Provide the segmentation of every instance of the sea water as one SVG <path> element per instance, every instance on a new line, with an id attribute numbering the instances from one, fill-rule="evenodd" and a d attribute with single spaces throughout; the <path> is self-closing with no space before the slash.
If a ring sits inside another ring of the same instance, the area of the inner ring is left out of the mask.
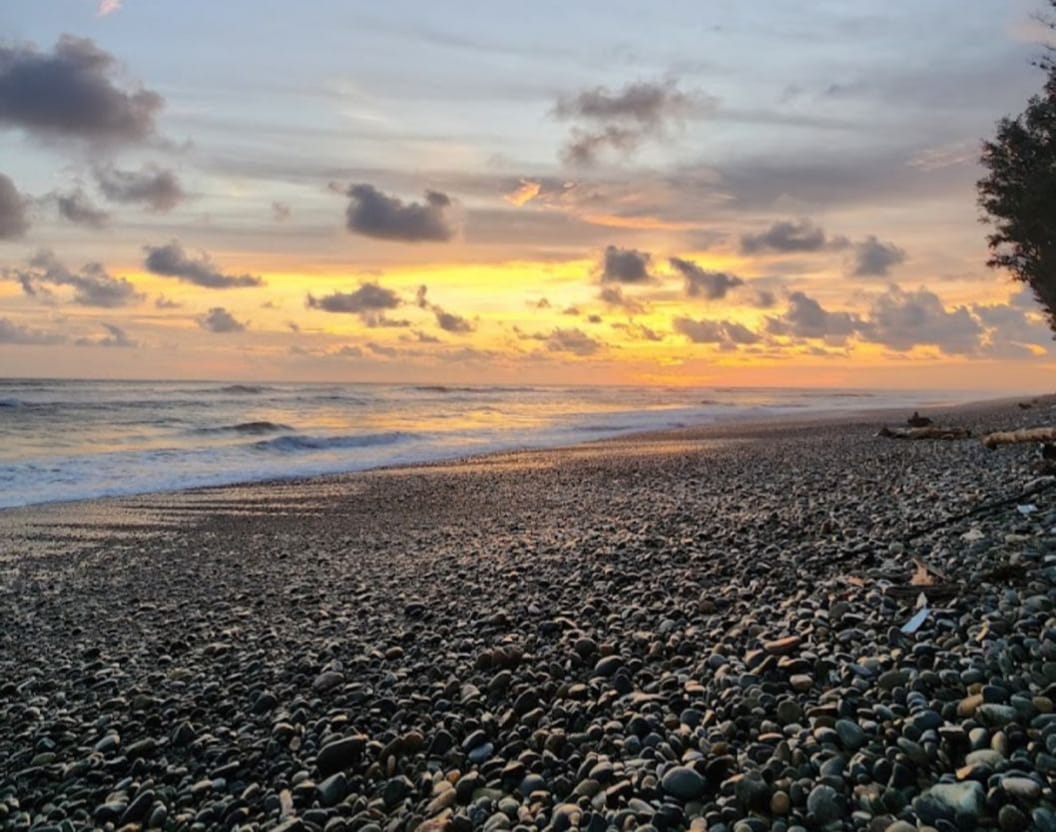
<path id="1" fill-rule="evenodd" d="M 355 471 L 389 465 L 435 461 L 494 451 L 553 447 L 634 432 L 794 414 L 808 415 L 892 406 L 909 408 L 967 400 L 972 394 L 842 390 L 718 388 L 418 385 L 27 380 L 0 380 L 0 507 Z"/>

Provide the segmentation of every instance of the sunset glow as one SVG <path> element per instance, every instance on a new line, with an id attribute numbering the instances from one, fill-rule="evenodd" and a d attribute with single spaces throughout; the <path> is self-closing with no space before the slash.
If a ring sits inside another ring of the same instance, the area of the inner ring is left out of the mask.
<path id="1" fill-rule="evenodd" d="M 1028 4 L 963 7 L 952 2 L 824 6 L 803 18 L 796 3 L 772 2 L 763 10 L 671 2 L 650 7 L 651 36 L 628 47 L 619 32 L 640 26 L 634 10 L 579 3 L 561 26 L 540 29 L 543 13 L 521 21 L 486 6 L 447 22 L 439 6 L 402 2 L 367 12 L 343 3 L 313 2 L 295 27 L 275 26 L 281 4 L 261 2 L 249 16 L 225 5 L 191 1 L 176 18 L 163 3 L 16 0 L 0 9 L 7 72 L 48 69 L 75 94 L 91 89 L 91 106 L 71 120 L 8 101 L 0 108 L 1 173 L 13 184 L 0 239 L 0 359 L 7 375 L 395 381 L 551 382 L 1041 389 L 1056 366 L 1054 344 L 1029 293 L 986 267 L 985 233 L 974 202 L 979 143 L 999 116 L 1015 111 L 1039 83 L 1031 60 L 1040 47 Z M 164 27 L 173 36 L 158 46 L 144 36 Z M 235 41 L 215 36 L 238 27 Z"/>

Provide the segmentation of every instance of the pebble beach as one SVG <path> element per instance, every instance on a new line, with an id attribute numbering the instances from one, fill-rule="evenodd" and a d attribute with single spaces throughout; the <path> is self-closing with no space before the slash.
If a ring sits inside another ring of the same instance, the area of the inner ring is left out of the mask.
<path id="1" fill-rule="evenodd" d="M 0 828 L 16 830 L 148 829 L 402 832 L 676 830 L 715 832 L 1056 830 L 1056 486 L 1036 472 L 1037 447 L 983 448 L 976 437 L 990 430 L 1056 423 L 1056 397 L 1010 402 L 928 411 L 938 424 L 969 427 L 974 437 L 963 441 L 900 441 L 875 436 L 880 425 L 904 423 L 906 413 L 707 427 L 540 451 L 294 481 L 0 511 Z"/>

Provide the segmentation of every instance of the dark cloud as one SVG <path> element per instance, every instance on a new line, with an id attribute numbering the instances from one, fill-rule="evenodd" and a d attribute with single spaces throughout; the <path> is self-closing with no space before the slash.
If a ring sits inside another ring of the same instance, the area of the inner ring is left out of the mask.
<path id="1" fill-rule="evenodd" d="M 195 319 L 200 327 L 210 332 L 221 334 L 241 332 L 246 329 L 246 324 L 237 320 L 229 311 L 222 307 L 213 307 L 205 314 Z"/>
<path id="2" fill-rule="evenodd" d="M 82 189 L 78 188 L 66 194 L 60 193 L 55 194 L 55 202 L 60 216 L 70 222 L 96 229 L 104 228 L 108 223 L 110 218 L 109 213 L 94 205 Z"/>
<path id="3" fill-rule="evenodd" d="M 692 261 L 672 256 L 669 260 L 670 265 L 682 275 L 685 281 L 685 293 L 691 297 L 702 297 L 708 300 L 717 300 L 725 298 L 730 290 L 744 284 L 744 280 L 728 273 L 707 271 Z"/>
<path id="4" fill-rule="evenodd" d="M 276 222 L 285 222 L 291 218 L 292 214 L 292 207 L 287 203 L 279 201 L 273 201 L 271 204 L 272 219 Z"/>
<path id="5" fill-rule="evenodd" d="M 568 306 L 562 310 L 561 314 L 571 316 L 578 316 L 581 314 L 581 310 L 575 306 Z"/>
<path id="6" fill-rule="evenodd" d="M 178 302 L 168 298 L 163 295 L 159 295 L 155 301 L 155 307 L 159 309 L 175 309 L 182 308 L 182 304 Z"/>
<path id="7" fill-rule="evenodd" d="M 137 304 L 144 297 L 128 279 L 111 276 L 101 264 L 92 262 L 84 265 L 79 272 L 72 272 L 49 251 L 43 249 L 30 259 L 27 268 L 8 270 L 4 273 L 10 278 L 19 282 L 25 294 L 35 296 L 39 294 L 50 295 L 47 286 L 66 286 L 74 289 L 73 303 L 85 306 L 111 308 Z"/>
<path id="8" fill-rule="evenodd" d="M 146 164 L 138 171 L 123 171 L 109 165 L 95 167 L 94 174 L 100 190 L 109 201 L 124 204 L 144 204 L 152 212 L 163 213 L 172 209 L 185 199 L 185 194 L 175 173 L 153 164 Z"/>
<path id="9" fill-rule="evenodd" d="M 552 113 L 558 118 L 582 123 L 574 127 L 561 154 L 570 163 L 586 165 L 595 162 L 602 150 L 609 149 L 625 154 L 631 153 L 648 137 L 662 137 L 667 127 L 688 116 L 713 111 L 716 103 L 715 98 L 682 92 L 675 81 L 660 82 L 638 81 L 615 92 L 601 86 L 560 98 Z"/>
<path id="10" fill-rule="evenodd" d="M 618 283 L 631 284 L 652 282 L 654 278 L 649 271 L 651 256 L 648 252 L 644 252 L 634 249 L 626 249 L 610 245 L 604 250 L 601 271 L 601 279 L 603 283 Z"/>
<path id="11" fill-rule="evenodd" d="M 306 301 L 307 307 L 333 313 L 358 315 L 368 326 L 403 326 L 410 324 L 406 321 L 395 321 L 386 317 L 383 311 L 398 308 L 402 302 L 398 294 L 394 291 L 374 283 L 364 283 L 353 292 L 336 292 L 318 298 L 308 293 Z"/>
<path id="12" fill-rule="evenodd" d="M 264 284 L 263 278 L 249 274 L 237 275 L 228 275 L 219 271 L 206 254 L 202 253 L 195 259 L 190 258 L 177 240 L 163 246 L 156 247 L 148 246 L 143 248 L 146 253 L 145 267 L 154 274 L 172 277 L 201 287 L 213 289 L 259 286 Z"/>
<path id="13" fill-rule="evenodd" d="M 435 191 L 426 191 L 424 203 L 406 203 L 398 198 L 384 194 L 370 184 L 357 184 L 349 187 L 345 193 L 351 200 L 346 212 L 346 223 L 349 231 L 380 239 L 409 242 L 434 241 L 449 241 L 455 232 L 447 217 L 447 209 L 452 205 L 448 195 Z"/>
<path id="14" fill-rule="evenodd" d="M 677 317 L 672 320 L 673 330 L 695 343 L 713 343 L 724 349 L 734 349 L 739 346 L 753 345 L 761 341 L 761 336 L 739 323 L 728 320 L 695 320 L 684 317 Z"/>
<path id="15" fill-rule="evenodd" d="M 0 318 L 0 343 L 23 345 L 49 345 L 62 343 L 66 342 L 66 337 L 59 333 L 51 333 L 40 330 L 36 330 L 13 322 L 6 318 Z"/>
<path id="16" fill-rule="evenodd" d="M 411 337 L 407 340 L 413 339 L 414 342 L 421 343 L 436 344 L 443 343 L 442 339 L 430 334 L 416 330 L 411 333 Z M 406 338 L 406 336 L 401 336 L 401 338 Z"/>
<path id="17" fill-rule="evenodd" d="M 397 348 L 373 342 L 369 342 L 365 345 L 370 351 L 376 355 L 388 358 L 396 358 L 400 352 Z"/>
<path id="18" fill-rule="evenodd" d="M 546 349 L 552 352 L 563 352 L 581 356 L 590 356 L 601 350 L 602 344 L 577 328 L 566 329 L 556 328 L 545 338 Z"/>
<path id="19" fill-rule="evenodd" d="M 621 286 L 604 286 L 601 290 L 598 297 L 604 303 L 608 305 L 621 308 L 632 314 L 638 314 L 646 311 L 645 305 L 633 298 L 623 294 Z"/>
<path id="20" fill-rule="evenodd" d="M 865 325 L 861 318 L 848 312 L 831 312 L 823 308 L 819 302 L 800 291 L 789 294 L 789 307 L 782 316 L 769 318 L 767 324 L 768 331 L 775 335 L 790 336 L 801 338 L 845 338 L 861 330 Z"/>
<path id="21" fill-rule="evenodd" d="M 115 325 L 107 323 L 100 323 L 108 334 L 98 338 L 78 338 L 75 343 L 81 346 L 113 347 L 122 348 L 132 348 L 138 346 L 138 342 L 128 337 L 127 333 L 121 328 Z"/>
<path id="22" fill-rule="evenodd" d="M 30 226 L 28 215 L 28 201 L 19 192 L 10 178 L 0 172 L 0 240 L 11 239 L 16 239 L 24 235 Z"/>
<path id="23" fill-rule="evenodd" d="M 445 331 L 456 334 L 466 334 L 474 331 L 475 327 L 470 321 L 458 315 L 446 311 L 435 304 L 432 309 L 439 327 Z"/>
<path id="24" fill-rule="evenodd" d="M 92 40 L 63 34 L 50 53 L 40 51 L 33 45 L 21 44 L 0 46 L 0 125 L 18 128 L 43 138 L 81 139 L 100 144 L 115 144 L 144 141 L 155 134 L 155 117 L 164 104 L 162 97 L 155 92 L 122 84 L 117 77 L 117 62 L 111 54 L 96 46 Z"/>
<path id="25" fill-rule="evenodd" d="M 416 291 L 414 304 L 419 308 L 431 311 L 434 315 L 438 326 L 445 331 L 456 334 L 465 334 L 475 331 L 474 324 L 462 316 L 446 311 L 439 305 L 430 303 L 427 298 L 428 289 L 426 285 L 420 285 Z"/>
<path id="26" fill-rule="evenodd" d="M 906 291 L 892 285 L 885 293 L 873 299 L 870 309 L 869 325 L 865 327 L 862 336 L 866 340 L 876 342 L 896 351 L 907 351 L 918 345 L 934 345 L 944 353 L 956 355 L 973 353 L 979 349 L 983 326 L 967 307 L 958 306 L 948 311 L 938 296 L 922 287 L 915 291 Z"/>
<path id="27" fill-rule="evenodd" d="M 644 135 L 641 130 L 614 125 L 610 125 L 600 130 L 590 131 L 574 128 L 561 154 L 563 160 L 573 165 L 586 166 L 594 164 L 599 154 L 607 148 L 618 152 L 624 155 L 628 155 L 638 148 L 644 140 Z"/>
<path id="28" fill-rule="evenodd" d="M 745 253 L 768 251 L 788 253 L 813 252 L 829 249 L 845 248 L 848 244 L 847 238 L 839 237 L 829 239 L 824 230 L 807 219 L 802 219 L 795 221 L 779 221 L 766 230 L 757 234 L 746 234 L 741 237 L 741 250 Z"/>
<path id="29" fill-rule="evenodd" d="M 751 305 L 763 309 L 773 308 L 777 303 L 777 296 L 774 291 L 757 287 L 753 287 L 753 294 L 751 300 Z"/>
<path id="30" fill-rule="evenodd" d="M 637 323 L 631 322 L 629 323 L 621 322 L 611 324 L 612 328 L 625 332 L 628 337 L 637 340 L 653 342 L 659 342 L 663 340 L 663 336 L 647 326 Z"/>
<path id="31" fill-rule="evenodd" d="M 854 245 L 854 276 L 886 276 L 892 267 L 902 263 L 906 258 L 906 252 L 892 243 L 880 241 L 875 235 L 870 235 Z"/>

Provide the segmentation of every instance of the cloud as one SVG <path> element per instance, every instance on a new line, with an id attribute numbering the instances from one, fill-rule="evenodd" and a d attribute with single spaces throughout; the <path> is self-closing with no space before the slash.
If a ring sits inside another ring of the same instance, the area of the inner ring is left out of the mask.
<path id="1" fill-rule="evenodd" d="M 623 294 L 621 286 L 604 286 L 599 293 L 599 299 L 608 305 L 622 308 L 631 314 L 638 314 L 646 311 L 646 307 L 639 301 L 629 296 Z"/>
<path id="2" fill-rule="evenodd" d="M 11 179 L 0 172 L 0 240 L 11 239 L 16 239 L 24 235 L 30 226 L 28 215 L 28 202 L 18 191 Z"/>
<path id="3" fill-rule="evenodd" d="M 399 307 L 402 302 L 398 294 L 392 290 L 370 282 L 361 284 L 359 288 L 352 292 L 334 292 L 326 296 L 316 297 L 309 293 L 305 301 L 308 307 L 332 313 L 357 315 L 369 326 L 405 326 L 410 324 L 406 321 L 395 321 L 384 316 L 383 311 Z M 424 298 L 424 286 L 421 291 Z"/>
<path id="4" fill-rule="evenodd" d="M 114 13 L 121 9 L 123 0 L 98 0 L 97 9 L 96 13 L 98 17 L 104 17 Z"/>
<path id="5" fill-rule="evenodd" d="M 445 194 L 436 191 L 426 190 L 424 203 L 406 203 L 398 198 L 386 195 L 370 184 L 357 184 L 349 187 L 346 192 L 351 201 L 346 212 L 346 223 L 349 231 L 378 239 L 409 242 L 436 241 L 449 241 L 454 235 L 454 228 L 449 222 L 446 213 L 451 204 L 451 199 Z"/>
<path id="6" fill-rule="evenodd" d="M 662 138 L 670 125 L 686 117 L 713 111 L 717 101 L 713 98 L 681 91 L 673 80 L 661 81 L 641 81 L 628 84 L 616 92 L 600 86 L 560 98 L 552 113 L 559 119 L 580 122 L 571 129 L 570 136 L 561 153 L 566 162 L 581 165 L 593 164 L 606 148 L 627 155 L 649 137 Z"/>
<path id="7" fill-rule="evenodd" d="M 237 320 L 232 314 L 222 307 L 213 307 L 205 314 L 195 319 L 201 328 L 214 333 L 222 334 L 240 332 L 246 330 L 246 324 Z"/>
<path id="8" fill-rule="evenodd" d="M 546 348 L 551 352 L 561 352 L 573 354 L 579 356 L 590 356 L 601 350 L 602 344 L 577 328 L 564 329 L 556 327 L 545 339 Z"/>
<path id="9" fill-rule="evenodd" d="M 727 320 L 695 320 L 685 317 L 677 317 L 672 320 L 673 330 L 695 343 L 712 343 L 728 350 L 741 346 L 753 345 L 761 341 L 761 336 L 738 322 Z"/>
<path id="10" fill-rule="evenodd" d="M 503 195 L 504 200 L 518 207 L 522 206 L 539 195 L 542 189 L 542 184 L 537 181 L 525 179 L 521 179 L 517 187 Z"/>
<path id="11" fill-rule="evenodd" d="M 427 285 L 420 285 L 416 290 L 414 303 L 419 308 L 431 311 L 434 315 L 438 326 L 445 331 L 456 334 L 466 334 L 476 330 L 474 324 L 462 316 L 446 311 L 439 305 L 430 303 L 427 298 L 428 289 Z"/>
<path id="12" fill-rule="evenodd" d="M 702 297 L 708 300 L 717 300 L 725 298 L 730 290 L 744 284 L 744 280 L 734 275 L 722 272 L 706 271 L 694 262 L 672 256 L 669 260 L 670 265 L 678 271 L 684 277 L 686 294 L 690 297 Z"/>
<path id="13" fill-rule="evenodd" d="M 634 249 L 626 249 L 610 245 L 604 250 L 601 271 L 601 279 L 603 283 L 614 283 L 633 284 L 653 282 L 654 278 L 649 271 L 651 256 L 648 252 L 644 252 Z"/>
<path id="14" fill-rule="evenodd" d="M 6 318 L 0 318 L 0 343 L 20 345 L 49 345 L 62 343 L 66 341 L 66 337 L 58 333 L 51 333 L 40 330 L 34 330 L 13 322 Z"/>
<path id="15" fill-rule="evenodd" d="M 885 293 L 875 297 L 871 303 L 869 325 L 863 332 L 863 339 L 876 342 L 896 351 L 908 351 L 918 344 L 933 345 L 948 354 L 970 354 L 979 348 L 983 327 L 966 306 L 958 306 L 948 311 L 938 296 L 923 287 L 913 291 L 906 291 L 892 285 Z"/>
<path id="16" fill-rule="evenodd" d="M 92 143 L 110 145 L 141 142 L 155 135 L 155 118 L 165 102 L 157 92 L 122 86 L 116 77 L 117 63 L 114 57 L 90 40 L 63 34 L 50 53 L 42 52 L 32 45 L 22 44 L 0 46 L 0 125 L 17 128 L 44 139 L 82 139 Z"/>
<path id="17" fill-rule="evenodd" d="M 634 322 L 617 322 L 611 324 L 612 328 L 625 332 L 628 337 L 633 339 L 652 342 L 659 342 L 663 340 L 663 336 L 647 326 Z"/>
<path id="18" fill-rule="evenodd" d="M 287 203 L 279 201 L 273 201 L 271 204 L 272 219 L 276 222 L 285 222 L 291 218 L 292 214 L 292 207 Z"/>
<path id="19" fill-rule="evenodd" d="M 741 239 L 741 250 L 745 253 L 768 251 L 788 253 L 814 252 L 832 248 L 836 249 L 845 248 L 848 244 L 847 238 L 839 237 L 830 240 L 823 229 L 806 218 L 795 221 L 779 221 L 766 230 L 757 234 L 744 234 Z"/>
<path id="20" fill-rule="evenodd" d="M 95 339 L 83 337 L 76 340 L 76 344 L 82 346 L 112 347 L 123 348 L 130 348 L 138 346 L 138 342 L 128 337 L 126 332 L 121 328 L 112 324 L 101 322 L 101 326 L 106 330 L 107 335 Z"/>
<path id="21" fill-rule="evenodd" d="M 78 188 L 68 193 L 57 193 L 54 197 L 59 214 L 65 219 L 70 222 L 96 229 L 104 228 L 109 222 L 110 218 L 109 213 L 93 204 L 82 189 Z"/>
<path id="22" fill-rule="evenodd" d="M 168 298 L 163 295 L 159 295 L 155 301 L 155 307 L 159 309 L 175 309 L 182 308 L 183 304 Z"/>
<path id="23" fill-rule="evenodd" d="M 782 316 L 767 318 L 767 330 L 775 335 L 792 336 L 802 338 L 845 338 L 861 330 L 864 324 L 860 317 L 847 312 L 831 312 L 823 308 L 819 302 L 800 291 L 789 294 L 789 307 Z"/>
<path id="24" fill-rule="evenodd" d="M 894 244 L 882 242 L 874 235 L 870 235 L 854 245 L 854 276 L 886 276 L 891 268 L 903 262 L 906 258 L 906 252 Z"/>
<path id="25" fill-rule="evenodd" d="M 616 151 L 624 155 L 629 155 L 640 146 L 644 138 L 644 131 L 614 125 L 610 125 L 598 131 L 587 131 L 577 128 L 572 129 L 571 136 L 562 151 L 562 160 L 578 166 L 588 166 L 595 163 L 599 154 L 606 148 Z"/>
<path id="26" fill-rule="evenodd" d="M 446 311 L 437 305 L 433 305 L 432 309 L 439 327 L 443 330 L 451 333 L 462 334 L 473 332 L 475 328 L 471 322 L 461 316 Z"/>
<path id="27" fill-rule="evenodd" d="M 399 355 L 399 351 L 397 348 L 373 342 L 369 342 L 365 345 L 371 352 L 377 355 L 388 358 L 395 358 Z"/>
<path id="28" fill-rule="evenodd" d="M 801 292 L 789 294 L 789 307 L 782 316 L 767 318 L 767 330 L 774 335 L 801 338 L 820 338 L 841 342 L 852 335 L 865 342 L 876 343 L 894 351 L 905 352 L 917 346 L 932 346 L 949 355 L 963 355 L 981 353 L 989 322 L 1000 323 L 998 311 L 960 306 L 947 309 L 937 295 L 923 287 L 913 291 L 906 291 L 893 284 L 883 293 L 870 298 L 867 314 L 863 316 L 845 311 L 835 312 L 824 309 L 817 301 Z"/>
<path id="29" fill-rule="evenodd" d="M 156 247 L 145 246 L 146 257 L 144 263 L 148 271 L 158 275 L 172 277 L 201 287 L 213 289 L 259 286 L 264 284 L 263 278 L 249 274 L 235 275 L 224 274 L 215 267 L 208 255 L 202 253 L 195 260 L 188 256 L 177 240 L 165 245 Z"/>
<path id="30" fill-rule="evenodd" d="M 579 118 L 605 123 L 615 120 L 626 120 L 645 126 L 657 126 L 670 117 L 685 115 L 692 109 L 693 98 L 677 89 L 677 85 L 674 81 L 658 82 L 641 81 L 625 85 L 621 90 L 614 92 L 605 87 L 599 86 L 559 100 L 554 111 L 557 116 L 564 119 Z"/>
<path id="31" fill-rule="evenodd" d="M 94 173 L 98 186 L 108 201 L 125 204 L 142 203 L 151 211 L 157 213 L 168 212 L 185 199 L 185 194 L 179 181 L 175 174 L 154 164 L 144 164 L 139 171 L 122 171 L 110 165 L 95 167 Z"/>
<path id="32" fill-rule="evenodd" d="M 51 251 L 42 250 L 30 259 L 27 268 L 7 270 L 5 276 L 19 282 L 25 294 L 35 296 L 41 293 L 48 294 L 47 286 L 66 286 L 74 289 L 73 303 L 84 306 L 110 308 L 133 305 L 141 301 L 145 296 L 137 291 L 135 285 L 127 279 L 110 275 L 102 264 L 93 262 L 84 265 L 79 272 L 71 272 Z"/>

